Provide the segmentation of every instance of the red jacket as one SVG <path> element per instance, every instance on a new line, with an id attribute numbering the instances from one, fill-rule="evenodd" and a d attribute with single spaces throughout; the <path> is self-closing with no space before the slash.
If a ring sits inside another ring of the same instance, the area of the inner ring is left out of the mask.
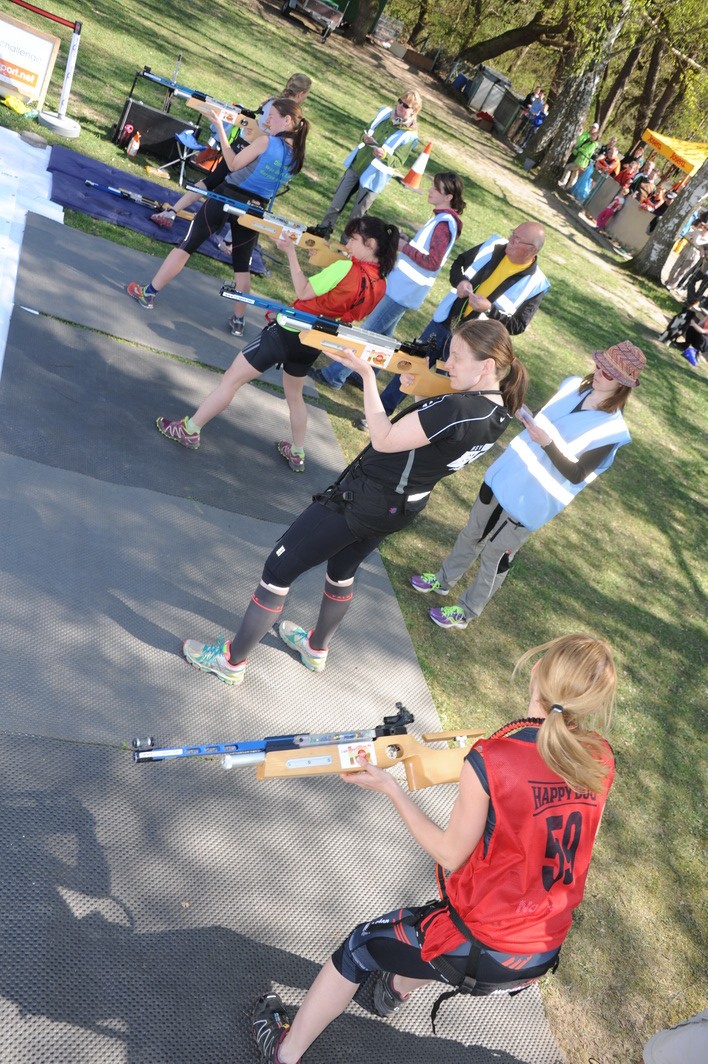
<path id="1" fill-rule="evenodd" d="M 313 314 L 339 319 L 345 324 L 363 320 L 374 308 L 383 297 L 386 291 L 386 280 L 380 276 L 378 263 L 364 263 L 357 259 L 352 259 L 352 267 L 339 284 L 325 294 L 309 299 L 295 301 L 294 307 Z"/>
<path id="2" fill-rule="evenodd" d="M 484 944 L 504 952 L 539 953 L 560 947 L 571 925 L 573 912 L 582 899 L 593 847 L 604 804 L 614 776 L 614 761 L 611 749 L 603 740 L 603 762 L 609 766 L 601 794 L 577 793 L 547 767 L 533 744 L 508 732 L 535 725 L 517 722 L 474 746 L 483 754 L 496 821 L 486 854 L 483 837 L 463 867 L 446 879 L 450 901 L 474 936 Z M 425 961 L 457 947 L 465 940 L 444 909 L 426 924 L 422 956 Z"/>

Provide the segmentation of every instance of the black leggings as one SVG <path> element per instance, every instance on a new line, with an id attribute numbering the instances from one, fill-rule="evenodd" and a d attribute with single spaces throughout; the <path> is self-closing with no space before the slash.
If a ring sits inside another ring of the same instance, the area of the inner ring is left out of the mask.
<path id="1" fill-rule="evenodd" d="M 443 955 L 446 963 L 447 977 L 430 962 L 422 961 L 420 939 L 417 926 L 421 917 L 430 912 L 430 906 L 419 908 L 401 908 L 357 926 L 331 957 L 338 972 L 350 982 L 362 983 L 372 971 L 382 970 L 395 973 L 405 977 L 457 983 L 452 974 L 458 972 L 461 979 L 466 973 L 471 946 L 471 942 L 465 942 L 455 949 Z M 497 951 L 478 943 L 481 948 L 474 972 L 470 972 L 478 984 L 477 994 L 485 995 L 499 989 L 513 989 L 512 985 L 539 978 L 555 964 L 560 949 L 524 956 Z"/>
<path id="2" fill-rule="evenodd" d="M 378 547 L 386 535 L 373 536 L 366 539 L 357 539 L 348 527 L 343 513 L 334 508 L 313 502 L 293 523 L 278 542 L 265 563 L 262 578 L 263 582 L 281 588 L 288 588 L 299 576 L 327 560 L 327 577 L 335 583 L 353 577 L 362 561 Z"/>
<path id="3" fill-rule="evenodd" d="M 204 241 L 221 230 L 226 220 L 230 222 L 232 238 L 232 265 L 235 273 L 248 273 L 252 251 L 258 239 L 258 233 L 239 224 L 236 216 L 226 213 L 224 209 L 226 205 L 218 201 L 208 199 L 196 215 L 179 247 L 190 255 L 197 251 Z M 210 181 L 208 188 L 237 202 L 267 207 L 267 202 L 264 198 L 223 182 L 214 189 Z"/>

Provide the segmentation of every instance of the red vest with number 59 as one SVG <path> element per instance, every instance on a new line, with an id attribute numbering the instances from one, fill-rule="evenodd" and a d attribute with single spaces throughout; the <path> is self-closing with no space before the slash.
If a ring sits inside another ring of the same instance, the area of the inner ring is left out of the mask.
<path id="1" fill-rule="evenodd" d="M 473 934 L 485 944 L 500 951 L 526 953 L 545 952 L 561 946 L 571 925 L 573 912 L 582 899 L 594 842 L 605 802 L 614 777 L 614 759 L 610 745 L 603 741 L 603 761 L 608 767 L 602 794 L 576 792 L 546 766 L 534 744 L 510 734 L 498 734 L 475 744 L 483 754 L 496 821 L 486 856 L 482 838 L 465 865 L 446 880 L 449 899 Z M 424 960 L 449 950 L 465 941 L 444 912 L 425 932 Z M 534 725 L 527 721 L 509 727 L 517 729 Z"/>

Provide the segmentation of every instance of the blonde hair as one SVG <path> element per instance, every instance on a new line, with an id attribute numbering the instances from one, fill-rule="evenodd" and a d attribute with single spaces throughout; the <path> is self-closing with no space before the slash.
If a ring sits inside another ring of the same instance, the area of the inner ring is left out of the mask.
<path id="1" fill-rule="evenodd" d="M 423 101 L 419 91 L 411 89 L 400 93 L 400 99 L 411 105 L 411 116 L 406 124 L 411 128 L 417 128 L 417 116 L 421 110 Z"/>
<path id="2" fill-rule="evenodd" d="M 301 93 L 309 93 L 312 86 L 312 79 L 308 76 L 302 73 L 294 73 L 289 77 L 283 90 L 280 95 L 286 97 L 291 97 Z"/>
<path id="3" fill-rule="evenodd" d="M 514 674 L 534 655 L 543 653 L 534 666 L 530 683 L 532 695 L 548 714 L 540 727 L 536 743 L 539 754 L 548 767 L 577 792 L 601 792 L 609 766 L 601 762 L 606 749 L 599 734 L 606 731 L 610 723 L 616 688 L 616 672 L 610 646 L 603 640 L 586 634 L 578 633 L 551 640 L 526 652 L 515 665 Z"/>

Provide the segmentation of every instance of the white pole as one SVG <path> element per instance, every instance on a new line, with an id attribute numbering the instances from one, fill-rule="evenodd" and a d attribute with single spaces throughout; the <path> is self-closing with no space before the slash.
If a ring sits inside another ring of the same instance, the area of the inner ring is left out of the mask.
<path id="1" fill-rule="evenodd" d="M 58 111 L 58 116 L 63 119 L 66 115 L 76 63 L 76 61 L 80 40 L 80 36 L 82 25 L 80 21 L 75 23 L 68 56 Z"/>

